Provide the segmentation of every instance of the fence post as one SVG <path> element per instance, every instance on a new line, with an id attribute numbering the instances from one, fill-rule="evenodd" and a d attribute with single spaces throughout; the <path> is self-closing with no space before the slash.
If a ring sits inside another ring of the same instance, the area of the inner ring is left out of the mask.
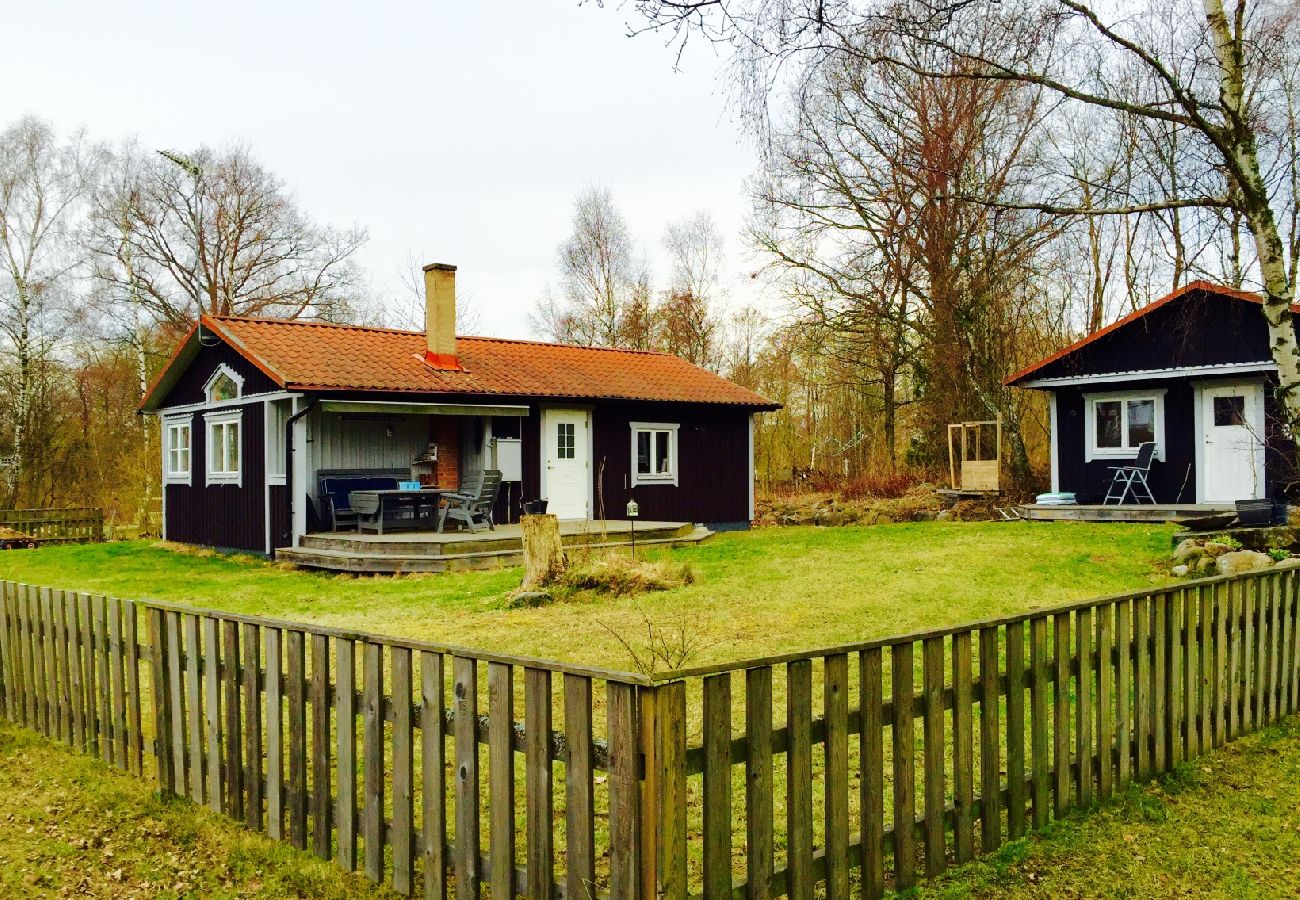
<path id="1" fill-rule="evenodd" d="M 157 776 L 160 792 L 164 797 L 175 793 L 170 742 L 171 729 L 168 693 L 166 689 L 166 673 L 165 642 L 163 626 L 163 610 L 151 607 L 146 609 L 151 669 L 150 693 L 153 699 L 154 719 L 154 751 L 157 768 Z"/>
<path id="2" fill-rule="evenodd" d="M 640 724 L 645 770 L 642 792 L 642 896 L 646 898 L 685 898 L 687 894 L 686 778 L 685 681 L 677 681 L 640 689 Z"/>

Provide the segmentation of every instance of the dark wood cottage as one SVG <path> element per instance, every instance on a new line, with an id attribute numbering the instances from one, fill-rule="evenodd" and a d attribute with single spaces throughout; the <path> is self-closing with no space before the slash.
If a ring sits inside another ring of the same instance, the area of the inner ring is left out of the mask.
<path id="1" fill-rule="evenodd" d="M 1149 480 L 1156 501 L 1161 504 L 1228 503 L 1242 499 L 1279 498 L 1296 478 L 1292 443 L 1283 436 L 1275 396 L 1276 366 L 1271 360 L 1259 296 L 1197 280 L 1007 378 L 1006 384 L 1048 392 L 1050 410 L 1052 491 L 1075 492 L 1081 503 L 1101 503 L 1111 479 L 1110 467 L 1132 461 L 1141 442 L 1154 441 L 1158 450 Z"/>
<path id="2" fill-rule="evenodd" d="M 497 522 L 515 521 L 523 499 L 543 498 L 561 519 L 622 518 L 627 500 L 634 498 L 646 519 L 694 522 L 717 528 L 745 528 L 753 517 L 753 415 L 776 405 L 746 389 L 670 354 L 455 336 L 454 266 L 426 266 L 427 333 L 298 321 L 204 316 L 181 342 L 140 406 L 162 423 L 165 538 L 176 541 L 270 553 L 322 527 L 319 491 L 321 473 L 391 472 L 453 490 L 468 471 L 499 468 L 504 481 L 496 506 Z"/>

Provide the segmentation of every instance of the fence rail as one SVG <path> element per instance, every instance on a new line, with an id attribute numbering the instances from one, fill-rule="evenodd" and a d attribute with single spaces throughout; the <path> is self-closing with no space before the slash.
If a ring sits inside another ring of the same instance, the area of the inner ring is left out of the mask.
<path id="1" fill-rule="evenodd" d="M 49 543 L 102 541 L 104 537 L 104 515 L 102 509 L 88 508 L 65 508 L 61 509 L 18 509 L 0 510 L 0 526 L 11 529 L 39 541 Z"/>
<path id="2" fill-rule="evenodd" d="M 1196 582 L 881 641 L 653 677 L 152 602 L 130 601 L 12 583 L 0 583 L 0 712 L 243 823 L 404 893 L 435 897 L 740 897 L 846 897 L 853 879 L 867 898 L 909 885 L 1082 807 L 1294 711 L 1300 703 L 1300 642 L 1296 571 L 1278 571 Z"/>

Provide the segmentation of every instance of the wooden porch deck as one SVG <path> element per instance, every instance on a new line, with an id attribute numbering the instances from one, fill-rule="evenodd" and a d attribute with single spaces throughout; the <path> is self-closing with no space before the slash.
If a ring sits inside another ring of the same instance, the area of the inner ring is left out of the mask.
<path id="1" fill-rule="evenodd" d="M 1085 504 L 1066 505 L 1026 504 L 1017 508 L 1024 519 L 1036 521 L 1077 521 L 1176 522 L 1219 514 L 1236 512 L 1233 504 L 1127 504 L 1119 505 Z"/>
<path id="2" fill-rule="evenodd" d="M 502 524 L 494 530 L 433 532 L 425 531 L 392 532 L 382 535 L 352 532 L 319 532 L 306 535 L 299 546 L 277 549 L 275 558 L 308 568 L 361 573 L 422 573 L 497 568 L 522 564 L 522 537 L 518 524 Z M 568 547 L 584 546 L 595 550 L 629 544 L 633 529 L 630 520 L 561 520 L 561 541 Z M 639 521 L 634 525 L 637 546 L 680 545 L 699 543 L 714 533 L 692 523 L 649 521 Z"/>

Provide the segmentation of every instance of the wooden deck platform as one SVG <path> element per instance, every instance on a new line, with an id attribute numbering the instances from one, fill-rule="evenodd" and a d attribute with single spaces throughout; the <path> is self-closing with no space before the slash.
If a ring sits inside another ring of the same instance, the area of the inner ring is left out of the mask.
<path id="1" fill-rule="evenodd" d="M 1128 504 L 1118 505 L 1084 504 L 1066 505 L 1026 504 L 1018 507 L 1021 516 L 1027 520 L 1040 521 L 1078 521 L 1175 522 L 1199 518 L 1221 513 L 1234 513 L 1235 507 L 1231 504 Z"/>
<path id="2" fill-rule="evenodd" d="M 277 549 L 275 558 L 305 567 L 335 571 L 382 574 L 439 572 L 497 568 L 522 564 L 522 541 L 519 525 L 500 525 L 494 530 L 444 532 L 400 532 L 381 535 L 350 532 L 322 532 L 305 535 L 299 547 Z M 560 524 L 562 542 L 568 547 L 610 548 L 629 544 L 633 528 L 629 520 L 584 521 L 563 519 Z M 639 521 L 634 525 L 637 546 L 678 546 L 697 543 L 712 536 L 712 531 L 692 523 Z"/>

